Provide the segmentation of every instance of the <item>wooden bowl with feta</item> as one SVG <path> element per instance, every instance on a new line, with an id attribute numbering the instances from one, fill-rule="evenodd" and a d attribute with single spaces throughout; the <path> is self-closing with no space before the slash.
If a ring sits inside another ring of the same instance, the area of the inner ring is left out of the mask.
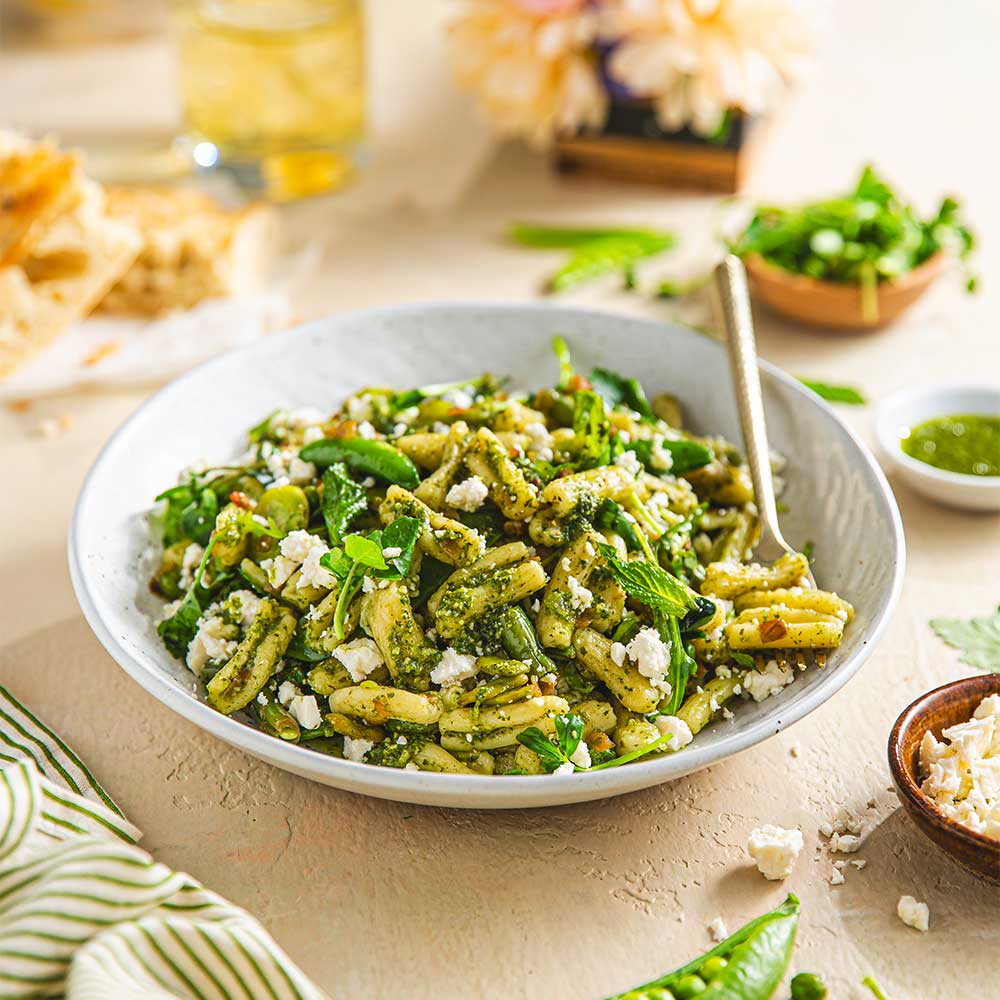
<path id="1" fill-rule="evenodd" d="M 901 713 L 891 732 L 888 745 L 889 764 L 900 802 L 920 830 L 966 870 L 989 882 L 1000 885 L 1000 675 L 985 674 L 950 682 L 919 697 Z"/>

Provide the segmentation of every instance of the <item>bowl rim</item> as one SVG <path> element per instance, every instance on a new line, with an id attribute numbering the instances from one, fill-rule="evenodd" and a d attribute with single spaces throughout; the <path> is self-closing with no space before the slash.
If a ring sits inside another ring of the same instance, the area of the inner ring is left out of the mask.
<path id="1" fill-rule="evenodd" d="M 958 689 L 982 689 L 982 698 L 1000 691 L 1000 675 L 988 673 L 972 675 L 945 683 L 918 696 L 899 714 L 890 732 L 887 744 L 888 763 L 893 780 L 898 792 L 905 797 L 907 803 L 918 811 L 921 817 L 950 838 L 959 840 L 981 852 L 993 855 L 1000 861 L 1000 842 L 970 829 L 944 815 L 920 789 L 902 754 L 903 736 L 923 718 L 931 703 L 946 692 Z"/>
<path id="2" fill-rule="evenodd" d="M 868 639 L 818 688 L 776 719 L 761 719 L 734 732 L 726 747 L 689 750 L 687 768 L 678 769 L 669 753 L 645 763 L 627 778 L 616 769 L 596 772 L 581 780 L 580 775 L 532 775 L 505 777 L 490 793 L 481 777 L 425 772 L 399 777 L 402 771 L 322 755 L 277 739 L 216 711 L 193 693 L 181 689 L 158 667 L 150 654 L 136 656 L 104 621 L 87 571 L 82 528 L 95 483 L 120 439 L 162 399 L 202 373 L 228 364 L 234 356 L 249 355 L 270 341 L 263 339 L 213 357 L 174 379 L 153 393 L 115 430 L 98 453 L 80 488 L 67 536 L 70 578 L 84 617 L 107 652 L 136 683 L 172 711 L 212 735 L 268 763 L 337 787 L 398 801 L 432 802 L 437 791 L 450 798 L 467 793 L 472 808 L 519 808 L 542 807 L 596 799 L 657 785 L 703 768 L 757 745 L 815 711 L 845 685 L 868 659 L 888 625 L 902 590 L 906 558 L 905 536 L 899 509 L 884 473 L 867 445 L 830 405 L 778 367 L 761 359 L 760 370 L 828 415 L 855 448 L 888 515 L 893 562 L 891 579 L 880 615 L 873 620 Z M 533 302 L 461 301 L 436 300 L 347 310 L 313 320 L 279 333 L 285 343 L 349 320 L 389 318 L 407 314 L 500 311 L 548 313 L 658 329 L 668 326 L 692 336 L 705 336 L 682 325 L 605 310 Z M 337 776 L 337 782 L 325 781 L 323 775 Z"/>
<path id="3" fill-rule="evenodd" d="M 910 456 L 900 446 L 901 440 L 897 435 L 898 424 L 894 419 L 894 412 L 920 400 L 928 400 L 951 393 L 987 393 L 997 397 L 997 409 L 996 416 L 1000 418 L 1000 386 L 974 383 L 949 382 L 899 390 L 889 395 L 877 405 L 875 416 L 876 436 L 880 446 L 890 460 L 916 475 L 937 483 L 985 492 L 1000 491 L 1000 476 L 979 476 L 940 469 Z M 943 411 L 939 416 L 949 416 Z"/>
<path id="4" fill-rule="evenodd" d="M 757 251 L 742 258 L 752 277 L 775 284 L 781 284 L 802 294 L 811 294 L 817 292 L 850 295 L 860 294 L 861 285 L 849 282 L 838 282 L 789 271 L 769 261 Z M 947 265 L 951 256 L 941 248 L 920 264 L 896 277 L 876 284 L 877 295 L 901 291 L 907 291 L 926 282 L 933 281 Z"/>

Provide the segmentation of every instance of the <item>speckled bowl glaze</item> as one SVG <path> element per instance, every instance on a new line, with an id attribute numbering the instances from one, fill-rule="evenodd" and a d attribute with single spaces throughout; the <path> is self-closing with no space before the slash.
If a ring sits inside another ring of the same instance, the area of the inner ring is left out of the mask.
<path id="1" fill-rule="evenodd" d="M 919 748 L 925 734 L 930 730 L 939 740 L 943 729 L 969 720 L 982 700 L 992 694 L 1000 693 L 1000 675 L 986 674 L 961 679 L 941 686 L 919 697 L 906 708 L 894 724 L 888 743 L 889 765 L 900 802 L 919 829 L 963 868 L 991 883 L 1000 885 L 1000 842 L 972 831 L 945 816 L 920 792 Z"/>
<path id="2" fill-rule="evenodd" d="M 136 412 L 107 443 L 84 484 L 70 531 L 69 556 L 73 581 L 84 615 L 110 654 L 140 685 L 174 711 L 234 746 L 286 770 L 338 788 L 395 800 L 454 807 L 491 808 L 546 806 L 603 798 L 661 783 L 706 767 L 765 740 L 820 706 L 854 675 L 875 646 L 897 598 L 903 574 L 904 542 L 898 511 L 882 472 L 868 451 L 825 403 L 790 377 L 765 364 L 761 369 L 772 444 L 788 456 L 785 533 L 793 544 L 815 541 L 817 580 L 847 597 L 858 610 L 841 646 L 824 669 L 807 671 L 778 698 L 736 706 L 736 720 L 712 725 L 681 753 L 591 774 L 486 778 L 410 772 L 339 760 L 270 737 L 211 709 L 189 671 L 165 652 L 155 633 L 152 616 L 157 610 L 146 586 L 152 561 L 146 515 L 154 495 L 176 480 L 179 470 L 201 459 L 223 460 L 239 451 L 246 429 L 275 407 L 309 405 L 333 408 L 348 394 L 370 384 L 412 386 L 491 371 L 511 375 L 515 389 L 551 384 L 557 373 L 549 342 L 557 331 L 566 337 L 581 371 L 599 364 L 639 377 L 650 392 L 671 391 L 685 403 L 691 428 L 741 440 L 723 345 L 689 329 L 608 314 L 544 305 L 430 304 L 377 309 L 329 317 L 210 361 L 167 386 Z"/>

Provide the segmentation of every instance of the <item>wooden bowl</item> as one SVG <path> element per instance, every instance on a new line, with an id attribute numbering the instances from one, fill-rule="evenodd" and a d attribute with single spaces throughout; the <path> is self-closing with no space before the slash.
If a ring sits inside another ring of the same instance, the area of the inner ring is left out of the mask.
<path id="1" fill-rule="evenodd" d="M 844 330 L 873 330 L 889 324 L 922 295 L 949 263 L 946 253 L 938 252 L 919 266 L 893 281 L 880 282 L 877 287 L 877 317 L 873 320 L 863 316 L 860 286 L 821 280 L 791 273 L 768 262 L 758 255 L 749 255 L 744 259 L 752 294 L 777 312 L 811 325 Z"/>
<path id="2" fill-rule="evenodd" d="M 986 674 L 966 678 L 946 684 L 921 696 L 906 708 L 893 726 L 888 743 L 888 761 L 900 802 L 919 829 L 961 866 L 973 874 L 991 883 L 1000 885 L 1000 842 L 974 832 L 943 815 L 919 789 L 919 746 L 926 732 L 930 731 L 939 739 L 943 729 L 968 720 L 984 697 L 1000 692 L 1000 675 Z"/>

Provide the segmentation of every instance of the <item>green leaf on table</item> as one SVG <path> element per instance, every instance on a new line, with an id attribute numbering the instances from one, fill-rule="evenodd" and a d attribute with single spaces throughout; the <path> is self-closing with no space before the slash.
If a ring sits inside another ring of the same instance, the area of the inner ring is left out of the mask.
<path id="1" fill-rule="evenodd" d="M 323 491 L 321 505 L 321 512 L 327 528 L 330 545 L 338 545 L 355 518 L 367 509 L 367 494 L 365 489 L 351 478 L 344 463 L 338 462 L 329 466 L 324 472 L 322 478 Z"/>
<path id="2" fill-rule="evenodd" d="M 931 627 L 946 644 L 961 651 L 960 661 L 985 672 L 1000 673 L 1000 607 L 992 617 L 980 617 L 967 620 L 939 618 L 930 621 Z"/>
<path id="3" fill-rule="evenodd" d="M 671 234 L 633 233 L 626 235 L 617 234 L 596 239 L 577 246 L 565 264 L 554 273 L 547 283 L 548 290 L 555 292 L 563 291 L 607 275 L 628 270 L 638 261 L 658 254 L 672 247 L 676 241 Z"/>
<path id="4" fill-rule="evenodd" d="M 641 559 L 622 561 L 613 546 L 598 542 L 598 549 L 607 561 L 617 581 L 629 596 L 648 606 L 654 611 L 678 619 L 695 607 L 695 594 L 681 581 L 659 566 Z"/>
<path id="5" fill-rule="evenodd" d="M 826 401 L 851 405 L 866 405 L 867 401 L 860 391 L 852 387 L 825 383 L 800 377 L 799 381 Z"/>
<path id="6" fill-rule="evenodd" d="M 511 240 L 523 246 L 553 249 L 573 249 L 595 241 L 611 239 L 630 239 L 641 240 L 653 237 L 662 237 L 670 234 L 659 234 L 647 229 L 631 229 L 619 227 L 556 227 L 517 223 L 513 223 L 508 231 Z"/>

